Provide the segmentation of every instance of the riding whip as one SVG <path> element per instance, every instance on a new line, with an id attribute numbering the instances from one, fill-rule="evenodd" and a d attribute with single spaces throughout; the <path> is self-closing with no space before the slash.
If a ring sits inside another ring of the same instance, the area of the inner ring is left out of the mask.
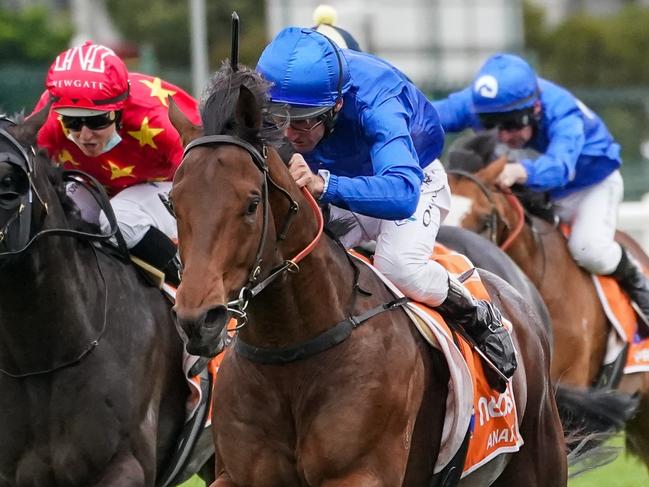
<path id="1" fill-rule="evenodd" d="M 231 54 L 230 61 L 233 73 L 238 70 L 238 60 L 239 38 L 239 17 L 235 10 L 231 17 L 232 21 L 231 28 Z"/>

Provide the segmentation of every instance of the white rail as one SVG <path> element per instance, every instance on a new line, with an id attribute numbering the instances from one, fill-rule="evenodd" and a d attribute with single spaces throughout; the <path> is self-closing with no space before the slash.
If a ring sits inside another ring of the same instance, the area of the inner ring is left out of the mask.
<path id="1" fill-rule="evenodd" d="M 624 202 L 620 205 L 618 217 L 618 228 L 627 232 L 636 239 L 647 253 L 649 253 L 649 193 L 644 195 L 641 201 Z"/>

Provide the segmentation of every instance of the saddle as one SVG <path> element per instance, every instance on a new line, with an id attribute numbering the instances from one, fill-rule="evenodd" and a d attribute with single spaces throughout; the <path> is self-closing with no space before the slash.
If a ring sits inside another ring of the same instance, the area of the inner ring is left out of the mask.
<path id="1" fill-rule="evenodd" d="M 442 442 L 434 471 L 445 479 L 465 477 L 501 454 L 518 451 L 523 444 L 523 439 L 518 429 L 518 418 L 512 381 L 507 382 L 504 393 L 495 389 L 488 378 L 487 367 L 482 358 L 466 339 L 454 332 L 452 328 L 436 310 L 420 303 L 410 301 L 403 307 L 406 313 L 427 342 L 443 354 L 449 366 L 450 377 L 447 407 L 448 412 L 443 429 Z M 435 260 L 456 276 L 463 276 L 464 283 L 475 298 L 490 300 L 488 293 L 475 269 L 467 257 L 436 244 L 434 255 Z M 386 285 L 396 297 L 403 297 L 402 293 L 372 265 L 370 260 L 351 250 L 352 255 L 369 266 Z M 502 324 L 510 331 L 512 325 L 505 319 Z"/>

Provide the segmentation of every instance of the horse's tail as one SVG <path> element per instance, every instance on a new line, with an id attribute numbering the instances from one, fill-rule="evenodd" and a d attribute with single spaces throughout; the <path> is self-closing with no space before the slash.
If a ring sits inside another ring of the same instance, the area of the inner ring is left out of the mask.
<path id="1" fill-rule="evenodd" d="M 568 462 L 570 469 L 570 477 L 576 476 L 613 461 L 619 453 L 621 448 L 603 444 L 623 429 L 626 423 L 634 414 L 638 404 L 638 399 L 632 396 L 612 390 L 584 389 L 570 387 L 563 385 L 558 385 L 556 389 L 556 400 L 568 450 Z"/>

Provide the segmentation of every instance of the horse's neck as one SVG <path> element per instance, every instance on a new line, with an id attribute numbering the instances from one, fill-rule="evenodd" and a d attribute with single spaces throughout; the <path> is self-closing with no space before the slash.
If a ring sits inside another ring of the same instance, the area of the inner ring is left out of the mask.
<path id="1" fill-rule="evenodd" d="M 290 346 L 314 337 L 347 317 L 352 303 L 353 289 L 353 271 L 343 251 L 332 242 L 323 238 L 314 251 L 301 262 L 299 272 L 290 274 L 267 288 L 250 304 L 250 324 L 242 329 L 241 336 L 247 342 L 256 346 L 275 347 Z"/>
<path id="2" fill-rule="evenodd" d="M 554 238 L 557 231 L 545 222 L 535 217 L 532 217 L 532 223 L 525 223 L 520 234 L 514 241 L 507 252 L 510 256 L 537 287 L 542 286 L 545 278 L 552 274 L 552 270 L 554 266 L 553 260 L 557 259 L 558 256 L 552 254 L 553 245 L 547 240 Z"/>
<path id="3" fill-rule="evenodd" d="M 0 281 L 0 332 L 1 336 L 0 347 L 10 356 L 14 356 L 17 368 L 22 364 L 29 364 L 27 368 L 39 367 L 41 362 L 46 368 L 49 356 L 59 357 L 86 344 L 101 326 L 102 314 L 104 310 L 104 290 L 99 280 L 95 259 L 90 248 L 81 251 L 87 260 L 83 263 L 78 250 L 79 244 L 65 237 L 40 240 L 22 256 L 17 257 L 2 268 L 3 277 Z M 30 350 L 39 356 L 29 358 Z"/>

